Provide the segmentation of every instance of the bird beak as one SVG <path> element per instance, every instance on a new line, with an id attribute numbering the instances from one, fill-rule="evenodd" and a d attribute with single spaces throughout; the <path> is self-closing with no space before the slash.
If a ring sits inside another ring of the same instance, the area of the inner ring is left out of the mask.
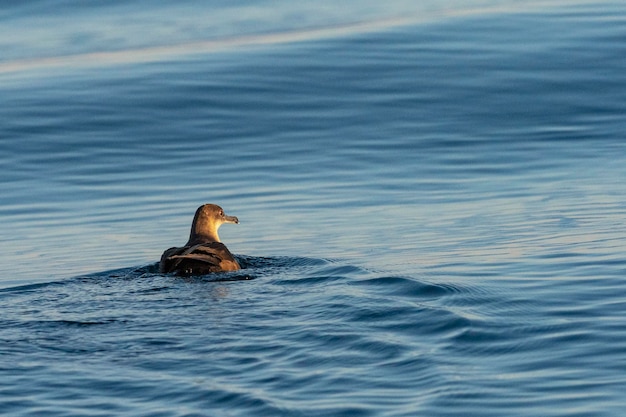
<path id="1" fill-rule="evenodd" d="M 230 223 L 239 224 L 239 221 L 237 217 L 233 216 L 229 216 L 225 215 L 224 218 L 225 223 Z"/>

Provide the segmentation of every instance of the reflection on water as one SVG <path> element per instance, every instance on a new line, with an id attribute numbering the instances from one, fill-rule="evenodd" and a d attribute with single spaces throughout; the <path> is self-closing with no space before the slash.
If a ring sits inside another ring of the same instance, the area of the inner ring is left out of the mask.
<path id="1" fill-rule="evenodd" d="M 490 15 L 499 13 L 536 12 L 548 7 L 567 6 L 574 6 L 577 2 L 538 1 L 527 3 L 523 5 L 503 3 L 470 5 L 465 4 L 458 7 L 448 6 L 442 9 L 432 6 L 422 9 L 414 5 L 406 10 L 391 10 L 399 15 L 377 19 L 370 17 L 352 22 L 330 25 L 318 22 L 304 22 L 305 26 L 314 26 L 304 29 L 288 30 L 275 33 L 258 33 L 207 40 L 190 40 L 173 44 L 169 38 L 166 45 L 146 46 L 139 48 L 108 50 L 104 51 L 62 54 L 58 56 L 50 56 L 47 50 L 43 57 L 17 59 L 0 61 L 0 73 L 14 73 L 58 67 L 74 67 L 85 66 L 94 67 L 125 64 L 134 64 L 175 59 L 192 55 L 227 51 L 237 48 L 257 46 L 278 45 L 286 43 L 307 42 L 393 29 L 398 27 L 453 18 Z M 206 20 L 194 23 L 204 27 L 194 29 L 206 31 Z M 78 34 L 65 35 L 71 39 L 82 36 L 79 30 Z M 154 25 L 144 22 L 151 30 Z M 393 14 L 388 8 L 385 14 Z M 28 42 L 33 40 L 28 38 L 22 41 Z M 581 5 L 589 2 L 578 2 Z M 123 33 L 122 28 L 117 29 Z"/>

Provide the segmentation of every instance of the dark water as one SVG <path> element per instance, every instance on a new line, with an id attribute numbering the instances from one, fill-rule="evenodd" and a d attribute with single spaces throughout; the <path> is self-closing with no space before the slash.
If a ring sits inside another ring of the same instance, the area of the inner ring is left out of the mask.
<path id="1" fill-rule="evenodd" d="M 10 416 L 622 416 L 626 408 L 626 226 L 626 6 L 618 2 L 539 2 L 523 6 L 510 2 L 437 3 L 393 2 L 378 3 L 214 2 L 210 8 L 194 2 L 132 2 L 93 6 L 49 1 L 7 4 L 0 13 L 0 188 L 0 306 L 0 414 Z M 185 243 L 195 208 L 205 202 L 218 203 L 242 222 L 220 228 L 221 237 L 246 268 L 239 272 L 184 279 L 158 274 L 155 264 L 164 248 Z"/>

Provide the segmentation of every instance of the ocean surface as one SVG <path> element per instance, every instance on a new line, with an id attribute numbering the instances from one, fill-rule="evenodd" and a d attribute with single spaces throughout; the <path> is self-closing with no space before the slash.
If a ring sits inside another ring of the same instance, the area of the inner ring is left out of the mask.
<path id="1" fill-rule="evenodd" d="M 508 416 L 624 416 L 626 407 L 626 3 L 619 1 L 315 1 L 164 1 L 86 2 L 42 0 L 4 2 L 0 10 L 0 405 L 1 416 L 220 416 Z M 157 262 L 164 249 L 185 243 L 196 207 L 215 202 L 241 222 L 220 228 L 220 237 L 245 267 L 241 271 L 187 278 L 158 274 Z"/>

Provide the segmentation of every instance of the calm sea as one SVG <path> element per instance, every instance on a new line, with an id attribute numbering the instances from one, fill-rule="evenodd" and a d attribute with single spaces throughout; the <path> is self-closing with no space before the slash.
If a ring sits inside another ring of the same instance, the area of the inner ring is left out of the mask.
<path id="1" fill-rule="evenodd" d="M 170 1 L 82 2 L 45 0 L 2 4 L 0 22 L 0 416 L 305 416 L 623 416 L 626 411 L 626 8 L 625 2 L 505 1 Z M 158 273 L 155 265 L 164 249 L 185 243 L 195 208 L 204 203 L 218 203 L 241 224 L 223 226 L 219 235 L 245 267 L 241 272 L 184 279 Z"/>

